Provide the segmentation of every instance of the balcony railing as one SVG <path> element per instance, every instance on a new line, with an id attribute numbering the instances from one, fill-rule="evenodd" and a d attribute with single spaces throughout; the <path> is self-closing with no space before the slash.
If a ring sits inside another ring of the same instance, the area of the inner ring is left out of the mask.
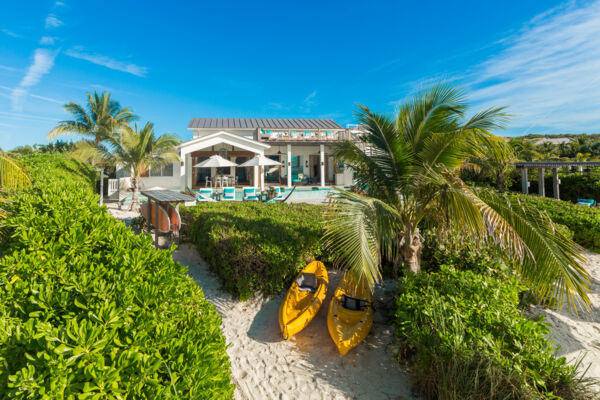
<path id="1" fill-rule="evenodd" d="M 346 130 L 345 131 L 319 132 L 296 132 L 296 133 L 280 132 L 260 133 L 260 140 L 270 142 L 332 142 L 344 140 L 353 140 L 356 138 L 356 134 Z"/>

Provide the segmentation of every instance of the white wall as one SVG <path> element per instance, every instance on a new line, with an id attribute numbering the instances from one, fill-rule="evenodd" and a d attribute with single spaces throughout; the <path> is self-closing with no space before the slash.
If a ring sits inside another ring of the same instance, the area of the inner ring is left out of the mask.
<path id="1" fill-rule="evenodd" d="M 140 186 L 142 190 L 158 186 L 167 189 L 178 190 L 182 187 L 181 182 L 186 177 L 180 177 L 180 162 L 173 163 L 173 176 L 165 177 L 143 177 L 141 180 Z M 126 190 L 131 187 L 130 173 L 124 169 L 117 167 L 117 177 L 120 178 L 119 186 L 122 191 Z"/>
<path id="2" fill-rule="evenodd" d="M 221 128 L 217 129 L 211 129 L 205 130 L 193 129 L 193 138 L 204 137 L 215 133 L 224 131 L 241 136 L 245 137 L 249 139 L 253 140 L 255 129 L 238 130 L 232 129 L 228 129 Z"/>

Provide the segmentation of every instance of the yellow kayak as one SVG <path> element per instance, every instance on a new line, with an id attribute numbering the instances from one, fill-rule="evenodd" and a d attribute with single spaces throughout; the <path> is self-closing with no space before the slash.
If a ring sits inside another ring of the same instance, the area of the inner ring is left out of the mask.
<path id="1" fill-rule="evenodd" d="M 317 313 L 326 297 L 328 286 L 328 276 L 327 271 L 323 263 L 319 261 L 313 261 L 304 268 L 291 286 L 279 310 L 279 322 L 284 338 L 289 339 L 307 326 Z"/>
<path id="2" fill-rule="evenodd" d="M 348 351 L 358 345 L 368 335 L 373 323 L 373 311 L 371 305 L 373 298 L 372 293 L 363 279 L 358 286 L 347 272 L 340 282 L 331 301 L 328 313 L 327 323 L 330 335 L 342 356 L 348 353 Z"/>

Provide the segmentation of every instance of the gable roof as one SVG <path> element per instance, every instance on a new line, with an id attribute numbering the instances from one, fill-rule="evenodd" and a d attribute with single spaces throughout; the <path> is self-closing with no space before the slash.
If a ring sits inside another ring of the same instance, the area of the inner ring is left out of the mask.
<path id="1" fill-rule="evenodd" d="M 267 128 L 276 129 L 342 129 L 344 128 L 331 119 L 278 119 L 268 118 L 264 119 L 258 118 L 192 118 L 187 129 L 254 129 L 258 128 L 269 129 Z"/>

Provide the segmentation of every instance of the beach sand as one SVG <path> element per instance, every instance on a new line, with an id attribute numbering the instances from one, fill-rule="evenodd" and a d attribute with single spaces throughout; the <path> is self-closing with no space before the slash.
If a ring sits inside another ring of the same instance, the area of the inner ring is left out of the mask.
<path id="1" fill-rule="evenodd" d="M 566 357 L 567 361 L 572 364 L 578 359 L 583 357 L 583 366 L 589 367 L 586 376 L 600 380 L 600 254 L 586 251 L 585 255 L 587 259 L 586 268 L 592 279 L 589 296 L 592 304 L 591 311 L 579 311 L 579 316 L 564 309 L 559 311 L 537 307 L 533 308 L 533 314 L 543 314 L 546 318 L 546 322 L 551 324 L 549 339 L 554 341 L 555 345 L 562 346 L 556 351 L 556 355 Z M 595 386 L 600 389 L 599 385 Z"/>
<path id="2" fill-rule="evenodd" d="M 245 302 L 236 300 L 220 289 L 218 280 L 209 270 L 192 245 L 183 243 L 174 253 L 173 259 L 189 267 L 189 273 L 202 288 L 205 296 L 217 309 L 222 316 L 224 334 L 229 345 L 228 352 L 231 362 L 232 379 L 236 386 L 235 399 L 412 399 L 410 379 L 408 374 L 395 359 L 394 354 L 392 330 L 383 311 L 376 310 L 374 325 L 367 339 L 345 356 L 341 357 L 329 335 L 326 322 L 327 309 L 334 290 L 341 276 L 336 272 L 330 272 L 330 289 L 325 303 L 315 318 L 304 330 L 288 341 L 283 340 L 278 323 L 278 310 L 283 298 L 283 294 L 268 299 L 256 297 Z M 381 300 L 385 294 L 381 288 L 375 295 Z"/>

